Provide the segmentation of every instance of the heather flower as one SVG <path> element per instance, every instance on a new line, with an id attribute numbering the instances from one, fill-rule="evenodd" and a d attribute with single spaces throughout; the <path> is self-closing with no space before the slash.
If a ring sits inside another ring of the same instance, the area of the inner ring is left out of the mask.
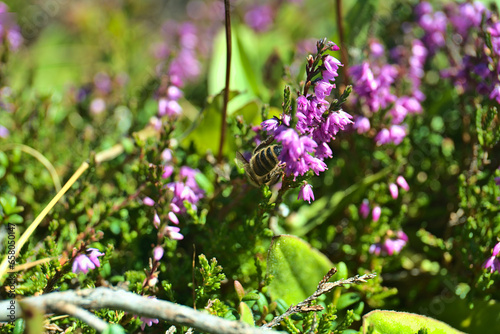
<path id="1" fill-rule="evenodd" d="M 483 268 L 486 269 L 490 269 L 490 273 L 492 273 L 495 271 L 500 272 L 500 261 L 496 256 L 492 256 L 486 260 L 483 265 Z"/>
<path id="2" fill-rule="evenodd" d="M 384 48 L 382 44 L 381 44 L 377 41 L 372 40 L 369 45 L 371 53 L 372 56 L 376 58 L 380 57 L 384 55 Z"/>
<path id="3" fill-rule="evenodd" d="M 172 150 L 167 148 L 168 149 L 164 149 L 161 154 L 162 161 L 163 163 L 170 162 L 172 159 Z"/>
<path id="4" fill-rule="evenodd" d="M 169 212 L 168 215 L 169 220 L 173 223 L 175 224 L 179 224 L 179 220 L 178 219 L 174 212 Z"/>
<path id="5" fill-rule="evenodd" d="M 378 222 L 379 218 L 380 220 L 381 212 L 381 208 L 379 206 L 375 206 L 372 211 L 372 218 L 373 222 Z"/>
<path id="6" fill-rule="evenodd" d="M 378 243 L 374 243 L 376 244 L 372 244 L 369 249 L 369 253 L 374 254 L 378 256 L 382 251 L 382 244 Z"/>
<path id="7" fill-rule="evenodd" d="M 153 257 L 155 261 L 160 261 L 164 254 L 164 250 L 163 247 L 159 246 L 156 246 L 153 250 Z"/>
<path id="8" fill-rule="evenodd" d="M 384 128 L 376 135 L 375 140 L 375 141 L 377 145 L 378 146 L 389 143 L 391 140 L 391 136 L 389 130 Z"/>
<path id="9" fill-rule="evenodd" d="M 499 242 L 494 246 L 492 254 L 494 256 L 498 256 L 498 255 L 500 252 L 500 242 Z"/>
<path id="10" fill-rule="evenodd" d="M 396 184 L 392 183 L 389 184 L 389 189 L 391 196 L 393 199 L 397 199 L 398 195 L 398 188 Z"/>
<path id="11" fill-rule="evenodd" d="M 173 174 L 174 168 L 174 167 L 170 165 L 167 165 L 163 167 L 163 169 L 162 178 L 167 179 Z"/>
<path id="12" fill-rule="evenodd" d="M 177 87 L 173 85 L 172 85 L 168 87 L 167 92 L 167 98 L 171 100 L 177 100 L 181 98 L 183 96 L 183 92 Z"/>
<path id="13" fill-rule="evenodd" d="M 86 252 L 90 251 L 89 255 L 81 254 L 75 257 L 72 267 L 72 272 L 76 274 L 79 273 L 86 273 L 90 270 L 97 268 L 95 267 L 100 267 L 100 263 L 98 257 L 105 254 L 100 252 L 94 248 L 88 248 Z"/>
<path id="14" fill-rule="evenodd" d="M 181 114 L 182 110 L 182 108 L 177 101 L 173 100 L 169 100 L 165 98 L 160 98 L 158 102 L 159 116 L 164 116 L 166 115 L 170 117 L 176 116 Z"/>
<path id="15" fill-rule="evenodd" d="M 390 133 L 390 138 L 392 142 L 396 145 L 400 144 L 405 137 L 406 135 L 406 131 L 405 127 L 398 125 L 392 125 L 389 131 Z"/>
<path id="16" fill-rule="evenodd" d="M 94 76 L 94 84 L 96 88 L 100 93 L 105 95 L 111 92 L 112 86 L 112 82 L 110 77 L 106 73 L 100 72 Z"/>
<path id="17" fill-rule="evenodd" d="M 258 32 L 262 32 L 267 31 L 273 22 L 273 12 L 271 7 L 267 5 L 259 5 L 248 9 L 245 15 L 244 20 L 245 18 L 245 23 L 249 26 L 254 30 Z"/>
<path id="18" fill-rule="evenodd" d="M 185 237 L 180 233 L 180 228 L 173 226 L 166 226 L 165 230 L 166 234 L 170 239 L 175 240 L 181 240 Z"/>
<path id="19" fill-rule="evenodd" d="M 408 239 L 407 235 L 402 231 L 398 231 L 396 237 L 390 237 L 386 239 L 384 243 L 383 248 L 388 255 L 390 256 L 394 254 L 398 254 L 401 250 L 406 244 L 408 240 Z"/>
<path id="20" fill-rule="evenodd" d="M 397 177 L 396 182 L 400 187 L 406 191 L 409 191 L 410 188 L 407 182 L 404 177 L 400 175 L 400 176 Z"/>
<path id="21" fill-rule="evenodd" d="M 399 253 L 408 241 L 408 237 L 403 231 L 399 231 L 395 233 L 390 230 L 385 237 L 385 241 L 377 243 L 371 245 L 369 249 L 369 253 L 377 255 L 387 255 L 391 256 Z"/>
<path id="22" fill-rule="evenodd" d="M 106 102 L 101 98 L 96 98 L 92 100 L 90 104 L 90 112 L 95 115 L 100 114 L 106 110 Z"/>
<path id="23" fill-rule="evenodd" d="M 366 132 L 370 130 L 370 122 L 368 118 L 366 117 L 358 117 L 355 122 L 354 124 L 354 128 L 357 130 L 358 134 L 361 134 Z"/>
<path id="24" fill-rule="evenodd" d="M 302 200 L 307 201 L 310 203 L 312 199 L 314 202 L 314 196 L 311 185 L 306 183 L 304 183 L 301 187 L 299 192 L 298 199 L 304 199 Z"/>
<path id="25" fill-rule="evenodd" d="M 155 205 L 155 201 L 149 197 L 145 197 L 143 200 L 143 204 L 147 206 L 150 206 L 151 207 Z"/>
<path id="26" fill-rule="evenodd" d="M 7 138 L 10 134 L 9 130 L 5 127 L 1 125 L 0 126 L 0 138 Z"/>
<path id="27" fill-rule="evenodd" d="M 161 222 L 159 215 L 158 215 L 156 211 L 154 215 L 153 223 L 155 227 L 156 228 L 158 229 Z"/>
<path id="28" fill-rule="evenodd" d="M 363 219 L 366 219 L 368 216 L 370 212 L 370 208 L 368 199 L 364 199 L 359 209 L 359 213 L 360 213 Z"/>

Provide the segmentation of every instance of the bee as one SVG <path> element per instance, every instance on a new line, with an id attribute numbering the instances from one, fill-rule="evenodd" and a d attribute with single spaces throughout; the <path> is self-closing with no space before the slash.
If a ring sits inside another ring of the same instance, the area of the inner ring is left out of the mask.
<path id="1" fill-rule="evenodd" d="M 236 152 L 236 157 L 240 164 L 239 164 L 245 171 L 251 183 L 255 186 L 259 187 L 264 184 L 271 186 L 277 183 L 283 174 L 282 168 L 285 163 L 281 163 L 278 157 L 282 150 L 282 146 L 277 144 L 270 145 L 274 139 L 273 137 L 269 137 L 254 149 L 250 160 L 245 159 L 240 152 Z"/>

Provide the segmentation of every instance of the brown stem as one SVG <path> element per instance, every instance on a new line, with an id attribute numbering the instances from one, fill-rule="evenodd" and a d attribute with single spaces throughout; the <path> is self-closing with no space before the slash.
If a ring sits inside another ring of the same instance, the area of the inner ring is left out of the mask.
<path id="1" fill-rule="evenodd" d="M 336 0 L 336 11 L 337 27 L 340 41 L 341 61 L 344 66 L 344 70 L 343 81 L 344 85 L 347 86 L 349 82 L 348 77 L 348 60 L 347 47 L 344 41 L 344 31 L 342 17 L 342 0 Z"/>
<path id="2" fill-rule="evenodd" d="M 224 95 L 224 99 L 222 108 L 221 129 L 220 143 L 219 146 L 218 160 L 219 164 L 222 160 L 223 154 L 223 149 L 225 138 L 226 128 L 227 106 L 229 98 L 230 71 L 231 59 L 231 51 L 232 47 L 231 38 L 230 8 L 229 0 L 224 0 L 225 12 L 225 21 L 226 43 L 227 48 L 226 51 L 226 73 Z"/>

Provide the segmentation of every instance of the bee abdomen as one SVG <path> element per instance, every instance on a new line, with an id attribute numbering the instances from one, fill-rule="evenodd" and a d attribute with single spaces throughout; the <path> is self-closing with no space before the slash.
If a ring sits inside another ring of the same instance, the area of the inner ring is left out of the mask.
<path id="1" fill-rule="evenodd" d="M 279 162 L 278 157 L 281 151 L 281 146 L 277 145 L 273 145 L 267 147 L 256 153 L 252 159 L 251 163 L 254 170 L 255 174 L 259 176 L 263 176 L 267 174 L 273 170 Z"/>

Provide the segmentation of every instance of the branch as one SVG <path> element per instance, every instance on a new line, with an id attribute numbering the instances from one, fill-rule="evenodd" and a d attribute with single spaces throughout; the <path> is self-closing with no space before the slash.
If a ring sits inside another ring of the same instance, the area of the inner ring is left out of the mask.
<path id="1" fill-rule="evenodd" d="M 319 305 L 311 305 L 311 302 L 323 294 L 329 292 L 335 288 L 350 284 L 357 284 L 366 283 L 367 280 L 376 277 L 375 273 L 359 276 L 359 275 L 346 279 L 342 279 L 335 282 L 326 282 L 337 272 L 337 268 L 332 268 L 319 283 L 315 292 L 303 301 L 295 305 L 291 305 L 287 311 L 281 315 L 275 318 L 270 322 L 262 326 L 262 328 L 271 328 L 279 324 L 285 318 L 295 313 L 301 313 L 322 311 L 323 307 Z"/>
<path id="2" fill-rule="evenodd" d="M 230 0 L 224 0 L 225 12 L 225 21 L 226 43 L 226 68 L 225 89 L 224 91 L 221 122 L 221 133 L 219 147 L 218 158 L 218 162 L 221 163 L 223 155 L 223 149 L 224 145 L 226 128 L 227 108 L 229 97 L 230 89 L 229 91 L 230 79 L 231 60 L 232 52 L 231 30 L 230 9 Z"/>
<path id="3" fill-rule="evenodd" d="M 43 310 L 47 313 L 51 312 L 58 313 L 70 313 L 67 309 L 61 310 L 60 303 L 70 304 L 76 308 L 92 309 L 94 310 L 104 308 L 124 311 L 141 316 L 160 319 L 179 326 L 188 326 L 207 333 L 248 334 L 279 333 L 259 328 L 251 327 L 241 321 L 232 321 L 217 317 L 204 312 L 200 312 L 185 306 L 162 300 L 148 298 L 122 290 L 115 290 L 103 287 L 74 291 L 56 292 L 38 296 L 25 298 L 20 301 L 29 305 Z M 0 321 L 11 321 L 7 315 L 8 308 L 11 304 L 9 300 L 0 302 Z M 15 301 L 15 313 L 16 319 L 22 316 L 20 302 Z M 75 311 L 74 316 L 78 318 L 82 314 Z"/>
<path id="4" fill-rule="evenodd" d="M 52 306 L 54 310 L 58 310 L 58 313 L 65 314 L 69 314 L 75 318 L 79 319 L 89 325 L 95 329 L 99 332 L 103 332 L 108 326 L 108 323 L 104 321 L 90 312 L 86 310 L 69 303 L 63 302 L 59 302 Z"/>

